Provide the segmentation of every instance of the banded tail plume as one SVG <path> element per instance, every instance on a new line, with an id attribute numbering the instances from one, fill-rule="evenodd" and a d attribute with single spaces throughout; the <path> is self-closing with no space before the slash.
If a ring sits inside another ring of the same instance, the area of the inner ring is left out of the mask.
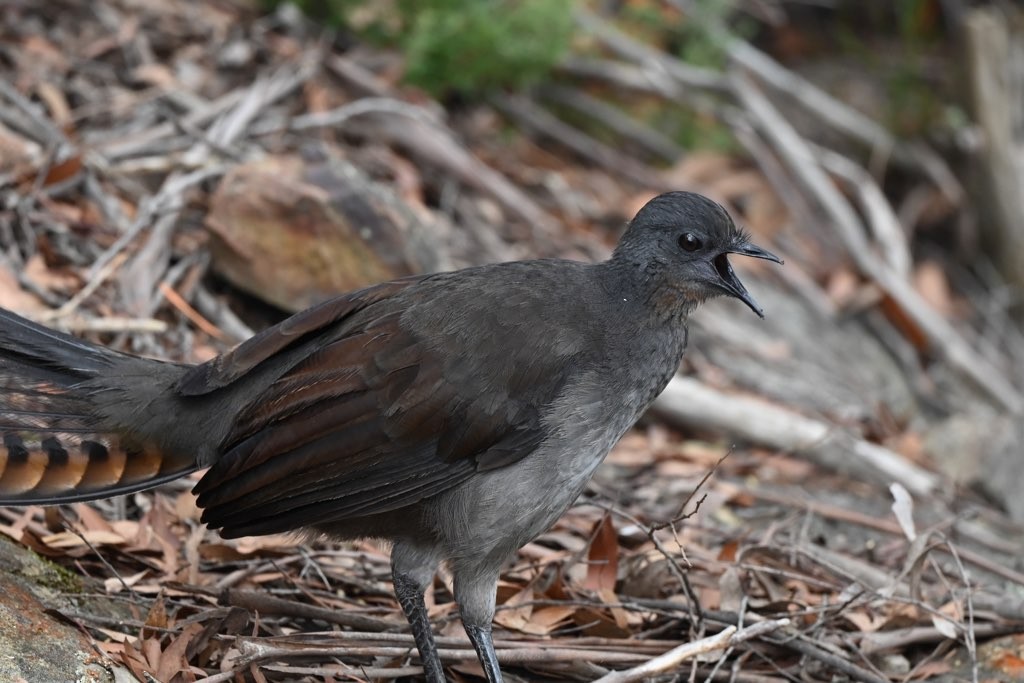
<path id="1" fill-rule="evenodd" d="M 129 493 L 174 479 L 198 469 L 197 452 L 157 431 L 170 415 L 151 420 L 149 414 L 174 409 L 159 390 L 184 372 L 184 367 L 121 354 L 49 329 L 0 308 L 0 505 L 65 503 Z"/>

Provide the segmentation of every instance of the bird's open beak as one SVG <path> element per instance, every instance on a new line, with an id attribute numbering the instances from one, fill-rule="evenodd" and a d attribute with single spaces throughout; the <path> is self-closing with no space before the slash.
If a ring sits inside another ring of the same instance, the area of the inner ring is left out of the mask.
<path id="1" fill-rule="evenodd" d="M 783 260 L 765 249 L 749 243 L 743 243 L 732 248 L 714 258 L 713 264 L 721 280 L 720 285 L 726 292 L 742 301 L 760 317 L 764 318 L 763 311 L 746 289 L 733 270 L 726 254 L 733 253 L 768 260 L 778 263 L 783 265 Z"/>

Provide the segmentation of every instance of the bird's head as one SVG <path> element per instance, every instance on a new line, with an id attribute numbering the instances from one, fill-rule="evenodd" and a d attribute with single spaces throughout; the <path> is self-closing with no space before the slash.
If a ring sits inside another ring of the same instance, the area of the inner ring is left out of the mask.
<path id="1" fill-rule="evenodd" d="M 641 268 L 648 283 L 661 291 L 670 290 L 684 298 L 686 304 L 695 305 L 707 299 L 723 295 L 732 296 L 742 301 L 763 319 L 763 312 L 733 271 L 728 259 L 728 254 L 738 254 L 782 263 L 781 259 L 766 250 L 751 243 L 747 234 L 738 229 L 723 207 L 702 195 L 686 192 L 669 192 L 653 198 L 635 216 L 615 251 L 612 261 Z"/>

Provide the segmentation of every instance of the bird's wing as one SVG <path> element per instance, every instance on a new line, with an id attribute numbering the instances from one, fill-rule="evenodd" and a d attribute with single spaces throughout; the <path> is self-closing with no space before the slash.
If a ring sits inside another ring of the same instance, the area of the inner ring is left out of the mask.
<path id="1" fill-rule="evenodd" d="M 476 339 L 464 321 L 457 326 L 460 339 L 442 339 L 447 332 L 408 322 L 404 304 L 391 301 L 368 307 L 326 338 L 309 346 L 310 353 L 296 354 L 296 362 L 238 413 L 219 459 L 196 487 L 204 521 L 232 536 L 280 532 L 309 524 L 392 511 L 449 489 L 481 470 L 509 465 L 533 451 L 546 436 L 540 412 L 560 392 L 566 355 L 510 348 L 508 339 Z M 274 331 L 212 376 L 212 383 L 238 375 L 237 367 L 252 367 L 283 346 L 284 332 Z M 433 291 L 425 296 L 433 307 L 415 320 L 443 318 L 443 292 Z"/>
<path id="2" fill-rule="evenodd" d="M 210 394 L 235 382 L 278 353 L 324 331 L 328 327 L 334 326 L 376 302 L 389 298 L 429 276 L 412 276 L 376 285 L 331 299 L 300 312 L 250 338 L 232 350 L 195 367 L 182 378 L 177 387 L 178 392 L 184 396 L 197 396 Z"/>

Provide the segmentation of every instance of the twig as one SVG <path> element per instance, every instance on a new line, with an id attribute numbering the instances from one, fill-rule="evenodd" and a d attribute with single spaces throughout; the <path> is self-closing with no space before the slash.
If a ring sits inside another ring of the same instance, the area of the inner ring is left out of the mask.
<path id="1" fill-rule="evenodd" d="M 289 600 L 279 599 L 261 592 L 229 589 L 222 592 L 219 597 L 220 604 L 241 607 L 259 612 L 264 615 L 275 615 L 317 620 L 366 631 L 381 631 L 395 628 L 397 624 L 385 620 L 352 613 L 341 610 L 325 608 Z"/>
<path id="2" fill-rule="evenodd" d="M 838 655 L 829 652 L 805 640 L 799 635 L 795 634 L 791 637 L 783 639 L 765 637 L 765 642 L 793 650 L 803 655 L 819 661 L 835 670 L 863 683 L 889 683 L 888 679 L 882 678 L 858 666 Z"/>
<path id="3" fill-rule="evenodd" d="M 700 480 L 687 495 L 680 505 L 677 512 L 671 520 L 652 526 L 652 530 L 656 531 L 663 528 L 672 527 L 677 523 L 691 517 L 696 514 L 704 500 L 704 496 L 699 500 L 693 510 L 689 512 L 685 512 L 686 508 L 695 496 L 718 470 L 721 465 L 733 452 L 733 448 L 731 446 L 715 463 L 713 466 L 706 471 Z"/>
<path id="4" fill-rule="evenodd" d="M 913 646 L 932 644 L 948 640 L 948 637 L 933 626 L 923 626 L 884 631 L 878 631 L 860 634 L 857 643 L 862 653 L 869 654 L 903 649 Z M 1024 623 L 988 623 L 974 625 L 974 636 L 979 640 L 1024 633 Z"/>
<path id="5" fill-rule="evenodd" d="M 965 623 L 962 628 L 965 647 L 967 651 L 971 666 L 972 682 L 979 683 L 979 664 L 977 646 L 977 636 L 973 598 L 973 588 L 971 584 L 970 577 L 965 568 L 956 547 L 948 538 L 940 534 L 944 546 L 952 557 L 963 582 L 964 590 L 964 602 L 966 606 L 966 616 Z"/>
<path id="6" fill-rule="evenodd" d="M 166 122 L 124 138 L 119 137 L 95 146 L 94 152 L 102 157 L 107 164 L 117 160 L 144 154 L 151 148 L 162 140 L 177 133 L 183 127 L 172 122 Z M 229 92 L 209 103 L 195 109 L 180 120 L 189 128 L 196 128 L 206 124 L 237 104 L 245 94 L 245 90 L 237 89 Z"/>
<path id="7" fill-rule="evenodd" d="M 671 101 L 682 98 L 684 88 L 667 74 L 655 68 L 637 66 L 615 60 L 589 57 L 568 56 L 557 65 L 557 70 L 563 74 L 579 78 L 595 79 L 620 88 L 658 96 Z"/>
<path id="8" fill-rule="evenodd" d="M 414 639 L 412 634 L 385 632 L 330 631 L 326 632 L 303 633 L 250 639 L 254 645 L 274 647 L 283 646 L 289 649 L 339 647 L 347 643 L 357 643 L 361 646 L 377 645 L 402 646 L 414 646 Z M 582 651 L 604 651 L 623 644 L 622 639 L 589 637 L 579 637 L 572 640 L 572 649 Z M 630 651 L 643 655 L 654 654 L 679 645 L 674 639 L 653 641 L 636 641 L 628 643 Z M 529 649 L 551 644 L 550 640 L 543 638 L 520 640 L 498 637 L 494 639 L 495 647 L 506 650 Z M 453 649 L 472 649 L 471 643 L 464 636 L 436 636 L 436 641 L 439 645 Z M 388 622 L 390 628 L 406 628 L 404 622 Z"/>
<path id="9" fill-rule="evenodd" d="M 35 316 L 36 321 L 46 323 L 51 322 L 74 313 L 87 298 L 122 264 L 125 259 L 121 254 L 107 262 L 78 292 L 57 309 Z"/>
<path id="10" fill-rule="evenodd" d="M 167 325 L 164 321 L 151 318 L 133 318 L 114 316 L 98 318 L 88 318 L 77 316 L 71 316 L 50 322 L 56 327 L 67 332 L 82 333 L 90 332 L 97 333 L 152 333 L 159 334 L 167 331 Z"/>
<path id="11" fill-rule="evenodd" d="M 340 675 L 357 679 L 386 679 L 390 681 L 405 677 L 414 678 L 422 675 L 423 671 L 422 667 L 416 666 L 377 667 L 336 665 L 332 667 L 292 667 L 281 665 L 263 665 L 260 669 L 283 674 L 286 680 L 331 680 Z M 213 679 L 207 678 L 201 681 L 205 683 Z"/>
<path id="12" fill-rule="evenodd" d="M 213 322 L 231 338 L 230 343 L 236 343 L 247 339 L 256 333 L 247 325 L 223 302 L 217 299 L 210 291 L 200 284 L 194 289 L 193 300 L 198 311 Z"/>
<path id="13" fill-rule="evenodd" d="M 856 192 L 871 231 L 880 248 L 881 254 L 896 275 L 907 280 L 911 274 L 912 261 L 905 231 L 901 225 L 898 217 L 879 186 L 866 170 L 848 158 L 834 151 L 817 145 L 812 145 L 824 168 L 842 179 Z"/>
<path id="14" fill-rule="evenodd" d="M 200 329 L 208 335 L 224 342 L 230 341 L 228 335 L 206 319 L 166 282 L 161 282 L 158 288 L 161 294 L 166 298 L 169 303 Z"/>
<path id="15" fill-rule="evenodd" d="M 276 643 L 271 639 L 240 639 L 236 642 L 240 655 L 240 662 L 249 664 L 268 660 L 294 658 L 357 657 L 403 657 L 410 653 L 410 647 L 368 646 L 311 647 L 305 644 L 286 644 Z M 499 662 L 510 665 L 567 662 L 583 659 L 596 663 L 615 664 L 630 664 L 642 661 L 643 657 L 631 651 L 618 651 L 607 649 L 587 649 L 568 647 L 552 647 L 548 644 L 538 645 L 524 647 L 508 648 L 495 645 Z M 453 662 L 474 661 L 478 657 L 467 640 L 464 647 L 457 649 L 446 647 L 439 649 L 439 655 L 444 660 Z"/>
<path id="16" fill-rule="evenodd" d="M 129 224 L 117 199 L 108 193 L 99 181 L 96 172 L 87 166 L 83 186 L 86 196 L 98 205 L 105 221 L 113 225 L 118 231 L 123 233 L 129 229 Z M 86 156 L 90 160 L 96 156 L 90 157 Z"/>
<path id="17" fill-rule="evenodd" d="M 143 202 L 140 212 L 128 232 L 124 234 L 99 257 L 90 270 L 90 278 L 110 259 L 127 246 L 156 217 L 156 222 L 147 241 L 134 255 L 121 274 L 120 280 L 126 305 L 131 311 L 147 313 L 152 310 L 151 303 L 169 260 L 169 243 L 179 215 L 185 204 L 184 194 L 192 186 L 223 173 L 227 168 L 219 164 L 209 164 L 189 173 L 173 173 L 166 178 L 157 193 Z"/>
<path id="18" fill-rule="evenodd" d="M 735 650 L 735 643 L 730 641 L 730 644 L 722 653 L 706 677 L 706 681 L 711 681 L 725 663 L 725 662 L 731 658 Z M 743 595 L 739 607 L 736 627 L 739 629 L 744 629 L 744 619 L 749 603 L 749 599 L 747 595 Z"/>
<path id="19" fill-rule="evenodd" d="M 259 122 L 252 127 L 252 135 L 265 135 L 286 130 L 294 132 L 329 127 L 339 127 L 353 117 L 369 114 L 387 113 L 407 117 L 429 125 L 442 126 L 440 118 L 432 110 L 391 97 L 366 97 L 327 111 L 304 114 L 287 120 L 267 120 Z"/>
<path id="20" fill-rule="evenodd" d="M 682 645 L 637 667 L 628 670 L 613 672 L 598 679 L 594 683 L 631 683 L 666 672 L 677 667 L 683 662 L 701 655 L 713 653 L 788 626 L 792 622 L 787 618 L 760 622 L 739 630 L 731 625 L 716 635 Z"/>
<path id="21" fill-rule="evenodd" d="M 796 554 L 804 556 L 846 582 L 853 581 L 865 589 L 885 598 L 893 599 L 910 600 L 911 592 L 901 577 L 894 578 L 886 571 L 863 560 L 812 544 L 805 544 L 792 549 Z"/>
<path id="22" fill-rule="evenodd" d="M 730 127 L 734 136 L 761 169 L 763 176 L 772 187 L 793 218 L 795 223 L 801 225 L 814 225 L 814 213 L 807 198 L 797 187 L 795 183 L 766 143 L 758 134 L 748 115 L 738 109 L 726 112 L 724 120 Z M 783 268 L 784 273 L 792 272 L 790 268 Z M 824 307 L 818 305 L 819 311 Z"/>
<path id="23" fill-rule="evenodd" d="M 109 573 L 114 576 L 135 603 L 145 604 L 139 596 L 120 574 L 77 527 L 64 509 L 59 510 L 63 527 L 79 538 L 83 542 L 93 555 L 97 557 Z"/>
<path id="24" fill-rule="evenodd" d="M 205 136 L 205 141 L 211 146 L 216 145 L 223 148 L 228 148 L 241 138 L 258 115 L 269 105 L 296 90 L 309 80 L 319 67 L 319 51 L 311 51 L 305 55 L 302 62 L 298 68 L 289 67 L 281 68 L 277 72 L 259 79 L 248 88 L 233 109 L 224 113 L 211 125 Z M 184 157 L 186 164 L 198 165 L 208 155 L 209 149 L 205 144 L 192 149 Z"/>
<path id="25" fill-rule="evenodd" d="M 54 150 L 59 159 L 64 157 L 70 146 L 65 134 L 41 111 L 39 106 L 33 103 L 4 78 L 0 78 L 0 95 L 6 99 L 27 117 L 33 130 L 24 132 L 30 132 L 34 134 L 35 141 L 47 148 Z"/>

